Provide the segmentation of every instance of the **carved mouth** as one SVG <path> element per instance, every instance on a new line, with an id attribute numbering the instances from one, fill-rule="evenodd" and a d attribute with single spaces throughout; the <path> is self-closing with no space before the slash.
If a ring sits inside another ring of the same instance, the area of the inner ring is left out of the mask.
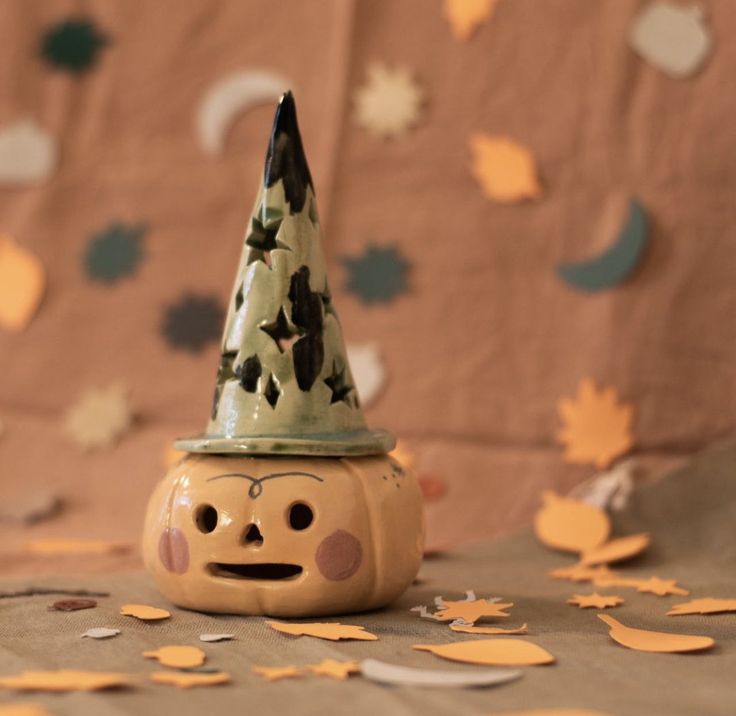
<path id="1" fill-rule="evenodd" d="M 257 563 L 243 564 L 209 563 L 208 568 L 209 572 L 214 576 L 233 579 L 266 580 L 271 581 L 294 579 L 304 571 L 300 565 L 285 563 Z"/>

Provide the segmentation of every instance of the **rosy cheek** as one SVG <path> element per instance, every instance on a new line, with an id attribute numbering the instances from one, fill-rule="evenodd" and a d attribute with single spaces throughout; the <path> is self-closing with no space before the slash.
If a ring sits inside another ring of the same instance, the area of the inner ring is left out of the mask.
<path id="1" fill-rule="evenodd" d="M 189 563 L 189 550 L 187 541 L 183 532 L 176 528 L 168 528 L 163 531 L 159 540 L 158 549 L 159 558 L 166 569 L 177 574 L 182 574 L 187 571 Z"/>
<path id="2" fill-rule="evenodd" d="M 363 550 L 360 541 L 347 531 L 337 530 L 322 541 L 316 551 L 315 559 L 318 569 L 325 578 L 332 581 L 338 581 L 346 579 L 354 574 L 359 568 L 362 562 Z"/>

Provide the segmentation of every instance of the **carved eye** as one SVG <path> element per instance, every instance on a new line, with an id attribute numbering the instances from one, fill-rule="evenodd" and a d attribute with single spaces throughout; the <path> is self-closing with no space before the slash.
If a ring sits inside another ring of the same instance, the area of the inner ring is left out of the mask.
<path id="1" fill-rule="evenodd" d="M 310 526 L 314 518 L 314 514 L 311 507 L 305 503 L 301 502 L 296 502 L 289 508 L 288 515 L 288 521 L 291 528 L 298 531 L 304 530 Z"/>
<path id="2" fill-rule="evenodd" d="M 204 533 L 211 533 L 216 528 L 218 520 L 218 512 L 214 507 L 208 504 L 203 504 L 198 507 L 195 513 L 195 522 L 198 529 Z"/>

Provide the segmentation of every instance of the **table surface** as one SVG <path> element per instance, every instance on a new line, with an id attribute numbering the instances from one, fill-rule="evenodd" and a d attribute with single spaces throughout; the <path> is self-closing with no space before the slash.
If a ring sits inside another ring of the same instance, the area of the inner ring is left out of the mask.
<path id="1" fill-rule="evenodd" d="M 614 644 L 594 609 L 580 609 L 565 603 L 572 594 L 591 592 L 590 585 L 550 580 L 547 571 L 572 562 L 572 558 L 544 550 L 528 532 L 425 561 L 418 583 L 386 610 L 339 618 L 344 623 L 362 625 L 379 636 L 376 642 L 330 642 L 307 637 L 294 638 L 271 630 L 261 617 L 213 616 L 172 608 L 172 618 L 161 623 L 144 623 L 118 614 L 120 605 L 131 602 L 168 606 L 143 573 L 4 580 L 0 586 L 4 590 L 33 585 L 110 591 L 95 609 L 66 613 L 47 611 L 51 597 L 0 598 L 0 674 L 9 675 L 28 669 L 74 668 L 119 671 L 144 676 L 133 688 L 114 692 L 26 695 L 0 691 L 0 703 L 30 701 L 46 705 L 52 713 L 108 715 L 162 713 L 193 714 L 248 707 L 249 713 L 314 714 L 349 712 L 353 714 L 490 714 L 517 709 L 564 707 L 597 709 L 612 716 L 722 714 L 731 716 L 736 710 L 736 694 L 732 677 L 736 669 L 736 614 L 666 617 L 669 606 L 695 597 L 736 597 L 736 546 L 732 532 L 736 521 L 735 446 L 728 445 L 704 454 L 659 482 L 636 489 L 625 512 L 614 516 L 616 535 L 647 530 L 654 542 L 645 555 L 620 567 L 625 574 L 676 579 L 692 592 L 690 597 L 658 597 L 629 589 L 601 590 L 623 595 L 625 604 L 609 612 L 629 626 L 715 637 L 717 646 L 704 653 L 679 655 L 640 653 Z M 481 637 L 452 633 L 446 625 L 420 618 L 408 610 L 419 603 L 431 606 L 436 595 L 458 600 L 466 589 L 474 589 L 479 597 L 500 597 L 515 604 L 501 626 L 530 625 L 527 639 L 548 649 L 557 659 L 554 665 L 524 668 L 522 679 L 498 687 L 477 689 L 429 689 L 381 686 L 356 675 L 344 683 L 314 676 L 268 683 L 252 672 L 253 665 L 306 665 L 327 658 L 358 660 L 368 657 L 428 669 L 477 669 L 410 649 L 413 644 L 446 643 Z M 228 671 L 233 677 L 230 685 L 187 690 L 149 683 L 144 675 L 163 667 L 142 657 L 142 651 L 170 644 L 197 644 L 207 653 L 207 666 Z M 118 627 L 123 633 L 109 640 L 81 639 L 80 634 L 94 626 Z M 206 632 L 233 632 L 235 640 L 210 644 L 199 643 L 198 635 Z"/>

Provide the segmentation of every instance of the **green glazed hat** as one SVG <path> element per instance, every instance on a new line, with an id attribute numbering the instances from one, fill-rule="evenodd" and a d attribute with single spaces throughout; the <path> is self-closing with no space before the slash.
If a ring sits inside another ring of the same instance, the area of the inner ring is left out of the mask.
<path id="1" fill-rule="evenodd" d="M 368 430 L 360 407 L 343 340 L 340 324 L 329 291 L 312 181 L 299 133 L 293 96 L 290 91 L 283 95 L 277 108 L 265 163 L 263 182 L 253 208 L 226 320 L 211 416 L 204 435 L 176 440 L 176 448 L 191 452 L 248 454 L 353 456 L 385 453 L 395 445 L 394 437 L 384 430 Z"/>

